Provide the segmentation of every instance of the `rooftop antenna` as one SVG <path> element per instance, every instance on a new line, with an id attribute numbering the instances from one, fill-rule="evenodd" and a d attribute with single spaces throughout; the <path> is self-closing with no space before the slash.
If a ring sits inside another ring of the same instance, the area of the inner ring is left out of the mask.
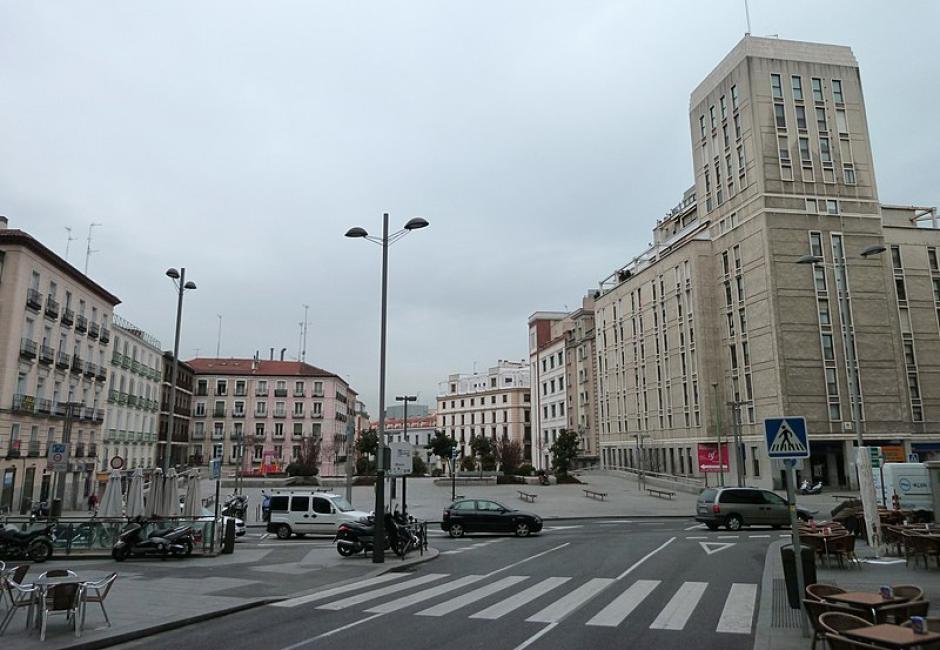
<path id="1" fill-rule="evenodd" d="M 303 343 L 304 331 L 305 323 L 302 321 L 298 323 L 299 327 L 298 349 L 298 353 L 297 360 L 300 361 L 301 359 L 301 351 Z"/>
<path id="2" fill-rule="evenodd" d="M 65 260 L 68 261 L 69 252 L 71 240 L 72 242 L 78 238 L 72 236 L 72 228 L 67 226 L 65 228 L 68 234 L 67 237 L 67 243 L 65 251 Z"/>
<path id="3" fill-rule="evenodd" d="M 747 27 L 746 36 L 750 36 L 751 32 L 751 23 L 749 11 L 749 5 L 748 0 L 744 0 L 746 16 Z"/>
<path id="4" fill-rule="evenodd" d="M 301 361 L 305 362 L 307 342 L 308 318 L 308 313 L 309 305 L 304 304 L 304 317 L 302 338 L 302 342 Z"/>
<path id="5" fill-rule="evenodd" d="M 217 343 L 216 358 L 220 358 L 220 350 L 222 331 L 222 321 L 223 317 L 222 314 L 217 314 L 218 320 L 218 328 Z"/>
<path id="6" fill-rule="evenodd" d="M 87 277 L 88 271 L 88 267 L 90 255 L 93 253 L 99 252 L 99 250 L 93 250 L 91 247 L 92 235 L 92 231 L 94 227 L 99 227 L 103 225 L 100 223 L 92 222 L 89 226 L 87 241 L 86 254 L 84 269 L 84 273 Z"/>

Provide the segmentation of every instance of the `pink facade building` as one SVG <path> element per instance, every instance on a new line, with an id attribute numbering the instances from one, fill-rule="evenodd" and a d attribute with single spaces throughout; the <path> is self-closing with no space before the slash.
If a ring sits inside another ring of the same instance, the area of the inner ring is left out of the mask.
<path id="1" fill-rule="evenodd" d="M 321 476 L 345 474 L 347 423 L 355 423 L 357 394 L 339 375 L 302 362 L 247 359 L 196 358 L 187 362 L 195 371 L 191 437 L 193 447 L 201 445 L 204 459 L 222 458 L 224 466 L 253 470 L 265 465 L 285 466 L 299 457 L 305 440 L 311 438 L 318 443 Z"/>

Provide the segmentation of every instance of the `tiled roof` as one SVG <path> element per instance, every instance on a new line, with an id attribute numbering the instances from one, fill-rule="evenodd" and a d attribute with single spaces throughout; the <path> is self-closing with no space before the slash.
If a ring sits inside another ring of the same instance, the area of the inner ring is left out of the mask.
<path id="1" fill-rule="evenodd" d="M 194 369 L 196 374 L 278 377 L 333 377 L 343 380 L 336 374 L 302 362 L 296 361 L 262 360 L 226 358 L 195 358 L 186 362 Z"/>

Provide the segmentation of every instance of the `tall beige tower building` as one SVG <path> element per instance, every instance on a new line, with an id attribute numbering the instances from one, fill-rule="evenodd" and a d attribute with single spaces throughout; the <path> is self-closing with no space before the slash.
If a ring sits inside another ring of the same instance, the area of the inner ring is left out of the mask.
<path id="1" fill-rule="evenodd" d="M 766 456 L 762 419 L 782 415 L 806 417 L 813 454 L 803 473 L 834 487 L 853 483 L 857 418 L 866 445 L 891 446 L 929 458 L 940 448 L 940 384 L 925 380 L 940 369 L 940 276 L 936 251 L 940 238 L 935 209 L 883 205 L 878 197 L 862 85 L 857 62 L 850 48 L 746 36 L 690 95 L 690 123 L 695 182 L 678 206 L 655 225 L 653 245 L 602 281 L 596 302 L 596 327 L 599 430 L 603 464 L 698 477 L 697 446 L 731 434 L 733 418 L 739 418 L 742 446 L 731 452 L 748 484 L 772 485 L 779 482 Z"/>

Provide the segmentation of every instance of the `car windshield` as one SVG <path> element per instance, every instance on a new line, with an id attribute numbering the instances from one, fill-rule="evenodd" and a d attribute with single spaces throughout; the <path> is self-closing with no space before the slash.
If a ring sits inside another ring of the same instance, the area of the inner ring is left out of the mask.
<path id="1" fill-rule="evenodd" d="M 337 496 L 337 497 L 330 498 L 332 502 L 339 511 L 344 512 L 349 512 L 355 510 L 351 503 L 341 496 Z"/>

